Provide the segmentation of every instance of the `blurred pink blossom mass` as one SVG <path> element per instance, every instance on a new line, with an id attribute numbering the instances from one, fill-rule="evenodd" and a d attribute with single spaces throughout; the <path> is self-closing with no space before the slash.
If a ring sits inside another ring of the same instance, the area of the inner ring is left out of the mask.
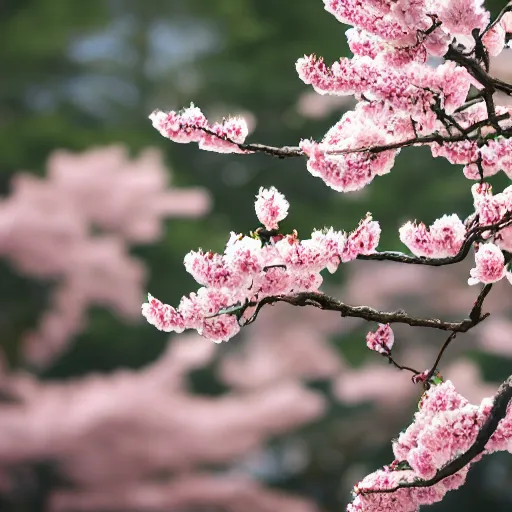
<path id="1" fill-rule="evenodd" d="M 44 366 L 63 350 L 67 342 L 83 328 L 87 307 L 95 304 L 108 307 L 127 320 L 139 320 L 141 298 L 144 292 L 145 270 L 142 263 L 129 254 L 129 245 L 155 242 L 162 234 L 162 220 L 167 217 L 197 217 L 205 214 L 210 206 L 209 196 L 204 189 L 168 189 L 168 173 L 159 150 L 147 149 L 132 161 L 121 145 L 88 150 L 80 154 L 57 150 L 49 159 L 47 176 L 44 180 L 22 172 L 13 179 L 11 195 L 0 202 L 0 256 L 6 258 L 20 272 L 30 277 L 57 280 L 49 309 L 42 316 L 36 330 L 26 334 L 23 348 L 26 359 L 35 364 Z"/>

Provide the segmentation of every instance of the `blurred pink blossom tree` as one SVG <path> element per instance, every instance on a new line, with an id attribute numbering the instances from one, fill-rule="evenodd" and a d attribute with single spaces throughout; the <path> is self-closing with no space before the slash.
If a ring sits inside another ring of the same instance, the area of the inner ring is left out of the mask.
<path id="1" fill-rule="evenodd" d="M 41 316 L 37 329 L 27 333 L 23 342 L 23 352 L 26 359 L 37 366 L 46 366 L 64 349 L 71 338 L 82 330 L 86 321 L 85 313 L 90 305 L 99 305 L 109 308 L 126 320 L 134 321 L 139 318 L 139 306 L 145 285 L 146 272 L 143 264 L 129 253 L 130 245 L 154 243 L 162 235 L 162 220 L 167 217 L 197 217 L 205 214 L 210 206 L 209 194 L 201 189 L 167 189 L 169 174 L 157 149 L 148 149 L 132 160 L 121 145 L 88 150 L 80 155 L 58 150 L 49 158 L 47 175 L 44 180 L 22 172 L 14 177 L 11 196 L 0 202 L 0 256 L 6 258 L 20 272 L 30 277 L 50 279 L 56 282 L 49 309 Z"/>

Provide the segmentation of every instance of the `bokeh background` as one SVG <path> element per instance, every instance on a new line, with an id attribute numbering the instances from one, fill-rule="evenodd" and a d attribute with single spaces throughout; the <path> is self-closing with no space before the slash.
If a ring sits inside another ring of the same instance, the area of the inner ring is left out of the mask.
<path id="1" fill-rule="evenodd" d="M 365 346 L 365 333 L 376 326 L 332 314 L 280 305 L 263 311 L 258 321 L 227 344 L 216 345 L 191 333 L 170 337 L 145 323 L 139 312 L 147 291 L 173 305 L 197 286 L 181 264 L 187 251 L 199 248 L 221 251 L 231 231 L 246 232 L 257 227 L 252 201 L 260 186 L 275 185 L 291 201 L 290 215 L 281 228 L 307 236 L 314 227 L 332 226 L 351 231 L 369 210 L 382 225 L 381 249 L 401 250 L 397 229 L 407 219 L 429 222 L 447 212 L 465 217 L 472 211 L 470 184 L 460 170 L 418 148 L 403 150 L 393 171 L 358 193 L 340 195 L 309 174 L 302 159 L 279 160 L 262 155 L 220 155 L 198 151 L 197 146 L 172 144 L 155 132 L 146 116 L 154 109 L 179 109 L 193 101 L 213 120 L 228 114 L 245 114 L 253 128 L 250 141 L 295 146 L 302 137 L 319 138 L 353 104 L 350 99 L 319 98 L 297 78 L 293 63 L 304 54 L 316 53 L 331 61 L 348 54 L 343 27 L 323 9 L 321 0 L 150 0 L 3 0 L 0 4 L 0 258 L 0 511 L 165 512 L 169 511 L 302 512 L 343 510 L 358 479 L 392 459 L 391 440 L 409 423 L 421 390 Z M 478 290 L 466 286 L 470 261 L 446 269 L 417 268 L 378 262 L 354 262 L 325 277 L 325 290 L 348 302 L 458 320 L 468 313 Z M 454 342 L 440 370 L 472 401 L 493 394 L 499 382 L 512 372 L 512 292 L 507 282 L 498 284 L 485 304 L 492 318 Z M 511 510 L 512 460 L 508 454 L 494 454 L 471 469 L 467 485 L 430 508 L 434 511 Z M 427 369 L 446 336 L 404 326 L 396 328 L 396 358 L 403 364 Z M 496 74 L 511 74 L 510 53 L 492 64 Z M 492 179 L 497 192 L 508 184 L 502 175 Z M 495 14 L 503 2 L 487 2 Z"/>

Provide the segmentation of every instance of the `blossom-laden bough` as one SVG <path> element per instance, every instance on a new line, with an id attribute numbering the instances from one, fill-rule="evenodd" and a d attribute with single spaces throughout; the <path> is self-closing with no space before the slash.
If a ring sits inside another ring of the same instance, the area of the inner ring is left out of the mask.
<path id="1" fill-rule="evenodd" d="M 367 477 L 355 487 L 350 512 L 379 511 L 413 512 L 421 505 L 440 501 L 447 491 L 461 486 L 471 465 L 485 453 L 512 448 L 512 412 L 508 406 L 512 395 L 512 377 L 502 384 L 494 398 L 472 406 L 437 371 L 443 355 L 458 334 L 467 332 L 489 316 L 482 307 L 495 282 L 512 277 L 512 185 L 495 195 L 486 179 L 501 171 L 512 179 L 512 108 L 494 104 L 496 91 L 512 96 L 512 85 L 489 75 L 489 59 L 500 54 L 512 41 L 512 1 L 507 4 L 493 21 L 481 0 L 364 0 L 323 0 L 326 10 L 342 22 L 353 26 L 346 33 L 352 56 L 329 65 L 315 55 L 301 57 L 295 65 L 300 78 L 320 94 L 356 96 L 356 108 L 344 114 L 319 142 L 304 138 L 297 146 L 276 147 L 245 142 L 249 131 L 243 118 L 229 118 L 211 125 L 200 109 L 192 105 L 180 112 L 154 111 L 150 116 L 154 127 L 165 137 L 179 143 L 196 142 L 202 150 L 247 154 L 262 152 L 279 158 L 307 156 L 307 170 L 338 192 L 351 192 L 367 186 L 378 176 L 389 174 L 402 147 L 429 146 L 433 156 L 446 158 L 452 164 L 462 165 L 465 178 L 478 182 L 472 186 L 474 210 L 464 221 L 454 214 L 444 215 L 429 226 L 412 220 L 400 227 L 399 238 L 412 254 L 377 250 L 381 228 L 369 213 L 350 234 L 331 227 L 315 230 L 308 239 L 300 239 L 297 232 L 281 233 L 279 223 L 288 215 L 289 205 L 284 196 L 273 187 L 259 190 L 255 205 L 260 227 L 246 234 L 231 234 L 223 254 L 199 250 L 185 256 L 185 266 L 202 288 L 182 299 L 177 309 L 150 296 L 142 308 L 143 316 L 160 330 L 179 332 L 189 328 L 216 342 L 227 341 L 238 333 L 241 327 L 255 321 L 261 308 L 280 301 L 297 306 L 310 306 L 380 323 L 376 331 L 367 334 L 367 345 L 399 369 L 412 372 L 412 381 L 425 387 L 414 421 L 394 443 L 395 462 Z M 442 266 L 463 261 L 473 248 L 476 262 L 469 276 L 468 285 L 483 285 L 467 318 L 457 321 L 412 317 L 404 311 L 384 312 L 365 306 L 351 306 L 319 291 L 324 268 L 333 273 L 340 264 L 356 259 L 388 261 L 419 265 Z M 450 333 L 431 367 L 422 372 L 396 362 L 391 352 L 394 344 L 393 322 L 442 330 Z"/>

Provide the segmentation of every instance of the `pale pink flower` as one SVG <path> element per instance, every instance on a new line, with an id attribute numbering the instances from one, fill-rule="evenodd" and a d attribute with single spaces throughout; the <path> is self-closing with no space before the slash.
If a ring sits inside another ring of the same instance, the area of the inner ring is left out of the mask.
<path id="1" fill-rule="evenodd" d="M 409 221 L 399 229 L 400 239 L 416 256 L 439 258 L 455 256 L 459 251 L 465 239 L 466 233 L 466 228 L 456 214 L 446 215 L 435 221 L 428 229 L 423 223 L 416 224 Z"/>
<path id="2" fill-rule="evenodd" d="M 205 133 L 199 142 L 200 149 L 223 153 L 243 152 L 232 143 L 243 144 L 248 134 L 248 127 L 245 119 L 238 117 L 233 117 L 225 120 L 221 123 L 216 123 L 208 129 L 215 135 Z"/>
<path id="3" fill-rule="evenodd" d="M 235 241 L 227 246 L 224 255 L 224 262 L 227 268 L 235 274 L 239 274 L 246 277 L 253 277 L 262 271 L 265 264 L 265 254 L 260 240 L 245 236 L 236 238 Z"/>
<path id="4" fill-rule="evenodd" d="M 257 196 L 256 197 L 255 208 L 258 219 L 268 230 L 277 229 L 279 222 L 286 218 L 287 214 L 288 214 L 289 204 L 284 195 L 276 190 L 275 186 L 268 189 L 261 187 Z"/>
<path id="5" fill-rule="evenodd" d="M 483 0 L 434 0 L 432 3 L 433 10 L 437 15 L 443 24 L 444 28 L 454 35 L 466 36 L 470 40 L 472 30 L 476 28 L 482 30 L 487 26 L 490 16 L 489 12 L 483 7 Z"/>
<path id="6" fill-rule="evenodd" d="M 497 24 L 484 35 L 482 41 L 485 46 L 491 57 L 496 57 L 502 52 L 505 47 L 505 39 L 506 33 L 505 28 L 502 21 Z"/>
<path id="7" fill-rule="evenodd" d="M 363 3 L 354 1 L 328 0 L 323 0 L 325 5 L 325 9 L 336 17 L 340 22 L 360 27 L 369 32 L 377 35 L 385 40 L 401 40 L 406 34 L 406 29 L 393 16 L 383 16 L 389 12 L 389 7 L 386 2 L 368 1 Z"/>
<path id="8" fill-rule="evenodd" d="M 153 325 L 158 329 L 167 332 L 171 332 L 173 331 L 179 333 L 183 331 L 185 327 L 183 319 L 180 313 L 176 309 L 169 305 L 163 303 L 149 294 L 148 295 L 148 302 L 142 305 L 142 313 L 149 323 Z"/>
<path id="9" fill-rule="evenodd" d="M 381 231 L 380 225 L 377 221 L 373 221 L 371 214 L 368 213 L 365 219 L 363 219 L 355 230 L 349 234 L 342 250 L 341 258 L 343 262 L 347 262 L 357 258 L 358 255 L 369 255 L 375 253 L 379 242 Z"/>
<path id="10" fill-rule="evenodd" d="M 248 126 L 244 119 L 240 117 L 230 118 L 210 126 L 206 118 L 199 108 L 192 105 L 179 112 L 171 111 L 166 113 L 159 110 L 153 111 L 149 117 L 154 127 L 159 131 L 161 135 L 175 142 L 184 143 L 197 142 L 201 149 L 223 153 L 242 153 L 246 152 L 237 145 L 243 144 L 248 133 Z"/>
<path id="11" fill-rule="evenodd" d="M 153 127 L 159 131 L 161 135 L 175 142 L 180 143 L 199 142 L 204 134 L 201 128 L 208 128 L 208 123 L 206 118 L 200 109 L 191 104 L 191 106 L 178 113 L 171 111 L 167 113 L 159 110 L 154 110 L 148 118 L 152 121 Z"/>
<path id="12" fill-rule="evenodd" d="M 311 238 L 316 244 L 325 261 L 325 265 L 330 273 L 334 273 L 337 269 L 341 261 L 341 257 L 347 238 L 345 234 L 339 231 L 335 231 L 332 227 L 323 231 L 317 230 L 313 231 Z"/>
<path id="13" fill-rule="evenodd" d="M 379 324 L 378 329 L 374 332 L 369 332 L 366 337 L 366 342 L 369 349 L 378 352 L 382 354 L 390 354 L 394 343 L 394 334 L 389 324 Z"/>
<path id="14" fill-rule="evenodd" d="M 227 341 L 239 333 L 240 327 L 237 318 L 233 315 L 221 315 L 216 317 L 204 320 L 202 327 L 198 329 L 198 333 L 216 343 Z"/>
<path id="15" fill-rule="evenodd" d="M 370 183 L 376 176 L 388 173 L 392 168 L 397 151 L 384 151 L 375 156 L 369 152 L 363 152 L 339 154 L 330 153 L 344 149 L 334 146 L 330 147 L 323 144 L 318 144 L 312 141 L 301 140 L 300 147 L 308 157 L 307 168 L 312 175 L 321 178 L 328 186 L 337 191 L 344 192 L 357 191 Z"/>
<path id="16" fill-rule="evenodd" d="M 503 278 L 506 274 L 505 260 L 502 252 L 499 247 L 492 243 L 481 244 L 475 255 L 475 260 L 476 266 L 470 270 L 470 277 L 467 284 L 474 285 L 480 282 L 486 284 L 497 282 Z"/>

